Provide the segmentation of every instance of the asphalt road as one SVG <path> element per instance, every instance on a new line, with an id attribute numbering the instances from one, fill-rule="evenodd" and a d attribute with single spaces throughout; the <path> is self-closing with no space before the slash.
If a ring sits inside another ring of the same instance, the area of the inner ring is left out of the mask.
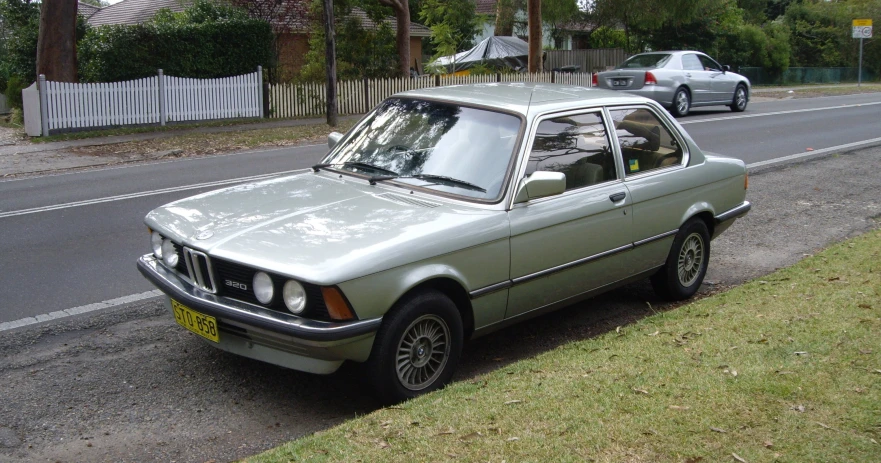
<path id="1" fill-rule="evenodd" d="M 221 353 L 177 326 L 156 298 L 0 333 L 0 461 L 229 461 L 372 411 L 378 406 L 363 390 L 356 367 L 325 377 L 295 372 Z M 307 147 L 101 170 L 0 183 L 0 276 L 0 322 L 152 290 L 134 269 L 134 258 L 147 250 L 148 238 L 140 219 L 154 206 L 210 188 L 197 185 L 308 167 L 324 152 L 323 147 Z M 790 264 L 832 242 L 877 226 L 881 211 L 881 148 L 874 148 L 753 170 L 749 195 L 756 208 L 713 243 L 712 259 L 703 295 Z M 875 119 L 850 118 L 838 111 L 861 111 L 859 107 L 754 117 L 769 112 L 853 104 L 848 97 L 752 104 L 745 114 L 702 110 L 681 120 L 700 145 L 710 151 L 744 157 L 768 151 L 762 160 L 881 136 Z M 563 343 L 598 335 L 651 313 L 646 302 L 663 311 L 647 284 L 640 283 L 469 343 L 456 380 L 466 380 L 506 364 L 550 350 Z M 777 118 L 788 119 L 789 130 L 801 134 L 772 150 L 785 130 L 774 129 Z M 43 211 L 27 210 L 105 198 L 103 202 Z M 723 140 L 733 130 L 742 130 L 745 135 Z M 863 96 L 866 101 L 881 102 L 881 95 Z M 805 128 L 819 114 L 823 123 Z M 846 119 L 857 128 L 835 125 Z"/>

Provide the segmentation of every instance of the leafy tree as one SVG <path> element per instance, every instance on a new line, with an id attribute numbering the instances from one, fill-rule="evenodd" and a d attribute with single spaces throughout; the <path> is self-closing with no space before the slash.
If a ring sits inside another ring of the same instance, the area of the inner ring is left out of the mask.
<path id="1" fill-rule="evenodd" d="M 334 1 L 334 13 L 336 24 L 337 75 L 340 80 L 363 78 L 390 77 L 398 73 L 398 68 L 395 35 L 385 20 L 384 10 L 365 10 L 368 14 L 379 26 L 376 30 L 365 30 L 359 19 L 351 15 L 353 4 L 343 1 Z M 325 80 L 325 48 L 322 6 L 322 0 L 312 0 L 310 7 L 310 15 L 313 19 L 309 41 L 309 47 L 300 76 L 301 80 L 318 82 Z"/>
<path id="2" fill-rule="evenodd" d="M 562 48 L 565 29 L 564 26 L 573 22 L 573 19 L 579 16 L 580 12 L 576 0 L 542 0 L 541 9 L 541 18 L 545 27 L 549 28 L 550 37 L 553 43 L 555 48 Z"/>
<path id="3" fill-rule="evenodd" d="M 408 0 L 375 0 L 380 4 L 386 6 L 391 7 L 394 12 L 396 19 L 396 46 L 399 58 L 399 73 L 404 76 L 409 75 L 410 63 L 410 27 L 411 23 L 409 5 Z"/>
<path id="4" fill-rule="evenodd" d="M 475 4 L 473 0 L 422 0 L 419 15 L 421 22 L 432 30 L 431 41 L 435 47 L 436 53 L 442 56 L 473 48 L 473 37 L 479 32 L 480 19 L 475 12 Z"/>
<path id="5" fill-rule="evenodd" d="M 76 48 L 77 38 L 77 0 L 42 0 L 36 59 L 37 69 L 37 74 L 44 74 L 48 80 L 62 82 L 77 82 L 77 52 Z"/>

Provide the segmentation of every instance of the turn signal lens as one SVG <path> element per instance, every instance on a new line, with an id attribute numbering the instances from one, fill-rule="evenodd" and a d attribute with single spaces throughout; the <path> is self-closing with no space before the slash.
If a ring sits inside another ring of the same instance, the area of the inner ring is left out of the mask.
<path id="1" fill-rule="evenodd" d="M 331 319 L 338 320 L 348 320 L 356 318 L 341 292 L 336 287 L 322 287 L 321 289 L 322 293 L 328 313 Z"/>
<path id="2" fill-rule="evenodd" d="M 591 78 L 591 82 L 592 86 L 598 86 L 598 73 L 593 73 Z"/>
<path id="3" fill-rule="evenodd" d="M 749 181 L 748 173 L 745 173 L 744 184 L 744 189 L 746 190 L 748 189 Z"/>
<path id="4" fill-rule="evenodd" d="M 254 294 L 258 301 L 262 304 L 268 304 L 272 301 L 274 293 L 274 288 L 272 280 L 270 276 L 264 272 L 257 272 L 254 276 L 252 281 Z"/>
<path id="5" fill-rule="evenodd" d="M 657 85 L 657 81 L 655 77 L 650 71 L 646 71 L 645 76 L 645 80 L 644 85 Z"/>

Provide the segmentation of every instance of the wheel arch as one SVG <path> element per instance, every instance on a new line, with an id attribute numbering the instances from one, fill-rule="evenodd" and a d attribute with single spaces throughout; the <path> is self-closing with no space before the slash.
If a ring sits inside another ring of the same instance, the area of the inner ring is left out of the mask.
<path id="1" fill-rule="evenodd" d="M 436 290 L 449 297 L 456 306 L 460 314 L 463 326 L 463 333 L 464 339 L 468 339 L 474 331 L 474 322 L 473 309 L 469 295 L 460 282 L 452 278 L 444 276 L 438 276 L 421 282 L 410 288 L 395 301 L 395 305 L 405 298 L 413 294 L 426 290 Z"/>
<path id="2" fill-rule="evenodd" d="M 696 218 L 702 220 L 706 226 L 710 236 L 714 237 L 715 220 L 715 216 L 712 209 L 708 203 L 700 203 L 694 205 L 686 211 L 681 221 L 680 227 L 692 219 Z"/>

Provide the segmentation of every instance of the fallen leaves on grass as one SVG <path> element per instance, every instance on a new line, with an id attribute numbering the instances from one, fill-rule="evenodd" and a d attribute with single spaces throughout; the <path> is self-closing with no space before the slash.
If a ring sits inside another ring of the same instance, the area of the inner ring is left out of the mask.
<path id="1" fill-rule="evenodd" d="M 470 433 L 462 436 L 460 436 L 459 440 L 464 441 L 468 441 L 476 439 L 483 436 L 483 434 L 475 431 L 475 432 Z"/>
<path id="2" fill-rule="evenodd" d="M 511 400 L 504 402 L 504 405 L 510 405 L 520 403 L 522 402 L 522 400 L 516 399 L 512 400 Z"/>
<path id="3" fill-rule="evenodd" d="M 715 427 L 710 427 L 709 429 L 714 432 L 721 433 L 727 433 L 727 431 L 723 429 Z"/>
<path id="4" fill-rule="evenodd" d="M 737 454 L 733 452 L 731 453 L 732 457 L 737 461 L 741 463 L 746 463 L 748 462 Z"/>

